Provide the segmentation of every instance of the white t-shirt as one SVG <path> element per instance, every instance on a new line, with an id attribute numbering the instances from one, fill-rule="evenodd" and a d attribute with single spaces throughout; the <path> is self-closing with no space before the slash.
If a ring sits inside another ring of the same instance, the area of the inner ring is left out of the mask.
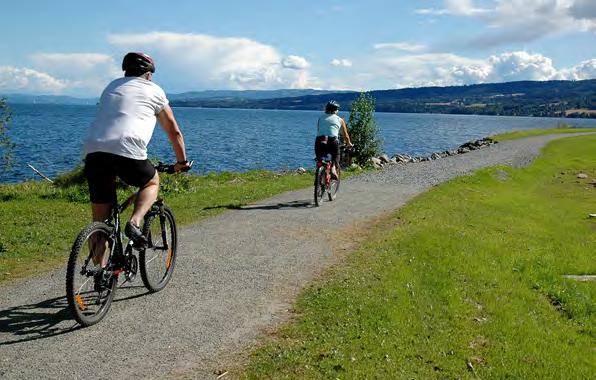
<path id="1" fill-rule="evenodd" d="M 157 84 L 140 77 L 123 77 L 113 81 L 106 87 L 101 96 L 96 117 L 94 121 L 88 129 L 84 144 L 84 154 L 96 152 L 106 152 L 134 159 L 147 159 L 147 146 L 152 136 L 156 123 L 156 115 L 161 112 L 168 103 L 165 93 Z"/>

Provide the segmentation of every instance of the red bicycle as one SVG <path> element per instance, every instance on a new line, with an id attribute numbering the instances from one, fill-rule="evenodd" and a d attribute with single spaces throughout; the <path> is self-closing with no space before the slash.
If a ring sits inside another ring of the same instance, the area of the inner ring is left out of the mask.
<path id="1" fill-rule="evenodd" d="M 341 169 L 336 166 L 336 176 L 332 175 L 332 166 L 334 165 L 330 153 L 322 157 L 317 158 L 314 185 L 314 200 L 317 207 L 321 205 L 321 204 L 326 193 L 329 201 L 333 201 L 336 197 L 340 185 Z"/>

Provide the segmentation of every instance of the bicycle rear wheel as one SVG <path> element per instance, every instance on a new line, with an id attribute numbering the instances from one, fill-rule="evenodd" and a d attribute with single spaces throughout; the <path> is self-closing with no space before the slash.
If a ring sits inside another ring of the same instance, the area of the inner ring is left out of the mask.
<path id="1" fill-rule="evenodd" d="M 95 222 L 90 224 L 81 231 L 73 244 L 69 258 L 66 279 L 67 301 L 73 316 L 82 326 L 90 326 L 100 321 L 107 313 L 113 300 L 117 283 L 117 277 L 110 271 L 101 268 L 101 259 L 102 253 L 111 258 L 115 243 L 115 238 L 110 227 L 106 223 Z"/>
<path id="2" fill-rule="evenodd" d="M 171 278 L 174 270 L 177 254 L 177 233 L 175 220 L 172 211 L 167 206 L 163 205 L 162 211 L 157 211 L 151 212 L 146 216 L 143 231 L 148 241 L 148 246 L 139 254 L 141 276 L 143 283 L 148 290 L 152 292 L 156 292 L 161 290 L 167 285 Z"/>
<path id="3" fill-rule="evenodd" d="M 341 172 L 340 168 L 336 168 L 337 172 L 337 178 L 335 179 L 332 178 L 330 182 L 329 188 L 327 192 L 329 201 L 333 201 L 336 197 L 340 186 Z"/>
<path id="4" fill-rule="evenodd" d="M 325 187 L 325 166 L 321 166 L 316 169 L 315 173 L 314 188 L 314 200 L 317 207 L 321 205 L 326 190 Z"/>

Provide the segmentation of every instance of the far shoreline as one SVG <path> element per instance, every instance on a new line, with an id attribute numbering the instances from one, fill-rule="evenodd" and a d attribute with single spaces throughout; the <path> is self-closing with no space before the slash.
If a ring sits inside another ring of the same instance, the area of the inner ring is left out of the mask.
<path id="1" fill-rule="evenodd" d="M 586 109 L 581 109 L 582 113 L 590 116 L 567 116 L 570 115 L 575 115 L 575 113 L 568 113 L 571 111 L 580 111 L 580 109 L 565 110 L 565 116 L 557 115 L 548 116 L 542 115 L 515 115 L 501 114 L 453 112 L 405 112 L 381 110 L 379 111 L 375 110 L 375 114 L 392 114 L 415 115 L 441 115 L 466 116 L 475 117 L 479 116 L 513 118 L 536 118 L 555 119 L 570 120 L 579 119 L 586 120 L 596 119 L 596 110 Z M 170 106 L 175 109 L 195 109 L 218 110 L 258 111 L 287 111 L 310 112 L 314 113 L 321 112 L 321 110 L 306 108 L 257 108 L 235 107 L 206 107 L 181 105 L 171 101 Z M 54 103 L 50 102 L 42 103 L 20 102 L 12 102 L 8 99 L 7 104 L 10 106 L 41 106 L 64 107 L 94 107 L 98 104 L 59 103 Z M 345 110 L 340 112 L 349 114 L 349 111 Z"/>

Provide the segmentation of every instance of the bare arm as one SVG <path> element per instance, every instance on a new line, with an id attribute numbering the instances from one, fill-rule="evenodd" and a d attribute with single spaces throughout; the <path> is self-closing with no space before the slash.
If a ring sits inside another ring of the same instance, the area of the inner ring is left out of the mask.
<path id="1" fill-rule="evenodd" d="M 170 106 L 166 105 L 162 111 L 157 116 L 160 125 L 167 135 L 170 141 L 176 156 L 177 162 L 183 162 L 187 160 L 183 136 L 178 126 L 172 110 Z M 182 169 L 184 165 L 177 164 L 178 170 Z"/>
<path id="2" fill-rule="evenodd" d="M 352 146 L 353 145 L 349 136 L 347 126 L 343 118 L 341 120 L 341 132 L 343 136 L 344 140 L 344 141 L 348 146 Z"/>

